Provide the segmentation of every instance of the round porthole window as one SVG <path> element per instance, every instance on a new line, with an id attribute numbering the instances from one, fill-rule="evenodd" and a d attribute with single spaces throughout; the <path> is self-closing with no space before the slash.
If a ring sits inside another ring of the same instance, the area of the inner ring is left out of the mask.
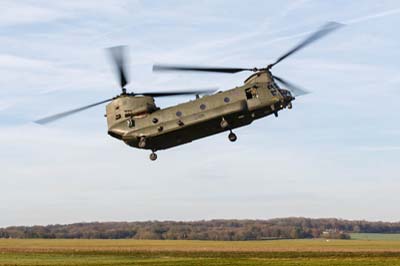
<path id="1" fill-rule="evenodd" d="M 230 98 L 229 97 L 225 97 L 224 100 L 225 103 L 229 103 L 230 102 Z"/>
<path id="2" fill-rule="evenodd" d="M 201 110 L 205 110 L 206 109 L 206 105 L 205 104 L 201 104 L 200 107 Z"/>
<path id="3" fill-rule="evenodd" d="M 176 116 L 181 117 L 182 116 L 182 112 L 181 111 L 177 111 L 176 114 Z"/>
<path id="4" fill-rule="evenodd" d="M 153 123 L 157 123 L 158 121 L 158 120 L 155 116 L 152 120 Z"/>

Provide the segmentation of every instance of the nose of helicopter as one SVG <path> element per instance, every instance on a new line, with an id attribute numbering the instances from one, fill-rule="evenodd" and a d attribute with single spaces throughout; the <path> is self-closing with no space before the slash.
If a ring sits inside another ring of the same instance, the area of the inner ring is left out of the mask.
<path id="1" fill-rule="evenodd" d="M 285 101 L 290 101 L 295 99 L 295 98 L 289 90 L 284 89 L 280 89 L 280 92 L 283 97 Z"/>
<path id="2" fill-rule="evenodd" d="M 288 98 L 289 101 L 295 100 L 295 96 L 289 91 Z"/>

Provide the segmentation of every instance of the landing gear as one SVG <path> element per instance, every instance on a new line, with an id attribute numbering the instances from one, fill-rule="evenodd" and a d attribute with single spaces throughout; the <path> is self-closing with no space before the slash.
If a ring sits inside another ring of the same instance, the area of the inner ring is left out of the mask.
<path id="1" fill-rule="evenodd" d="M 290 102 L 287 106 L 288 109 L 292 109 L 292 103 Z"/>
<path id="2" fill-rule="evenodd" d="M 231 142 L 235 142 L 237 139 L 236 133 L 235 135 L 231 130 L 228 136 L 228 137 Z"/>
<path id="3" fill-rule="evenodd" d="M 278 112 L 276 110 L 274 113 L 275 117 L 278 117 Z"/>
<path id="4" fill-rule="evenodd" d="M 138 144 L 139 148 L 145 148 L 146 144 L 146 140 L 145 137 L 141 137 Z"/>
<path id="5" fill-rule="evenodd" d="M 150 155 L 150 157 L 149 155 L 150 160 L 155 161 L 157 158 L 157 154 L 153 151 Z"/>
<path id="6" fill-rule="evenodd" d="M 221 128 L 225 129 L 226 128 L 230 125 L 229 124 L 223 117 L 220 123 Z"/>

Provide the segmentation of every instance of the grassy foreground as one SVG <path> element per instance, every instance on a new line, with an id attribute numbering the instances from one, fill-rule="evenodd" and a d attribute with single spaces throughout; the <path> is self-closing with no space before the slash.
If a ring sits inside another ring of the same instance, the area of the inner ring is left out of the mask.
<path id="1" fill-rule="evenodd" d="M 139 240 L 33 240 L 0 239 L 0 265 L 311 265 L 400 265 L 400 241 L 370 240 L 285 240 L 263 241 L 231 242 L 201 241 L 161 241 Z"/>

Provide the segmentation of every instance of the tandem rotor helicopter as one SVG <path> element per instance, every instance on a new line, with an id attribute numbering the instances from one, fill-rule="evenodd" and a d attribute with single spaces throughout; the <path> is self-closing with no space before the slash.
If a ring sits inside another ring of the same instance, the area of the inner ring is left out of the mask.
<path id="1" fill-rule="evenodd" d="M 213 94 L 214 90 L 177 91 L 140 93 L 126 91 L 125 87 L 128 83 L 125 66 L 125 51 L 123 46 L 110 48 L 110 53 L 116 67 L 122 92 L 118 96 L 65 112 L 43 118 L 35 121 L 39 124 L 46 124 L 65 117 L 101 104 L 109 102 L 106 107 L 106 115 L 109 135 L 122 141 L 132 147 L 151 150 L 150 159 L 154 161 L 157 157 L 156 151 L 170 148 L 225 131 L 229 131 L 228 137 L 230 141 L 235 142 L 237 137 L 232 130 L 250 124 L 254 120 L 274 114 L 277 118 L 279 111 L 285 108 L 291 109 L 293 100 L 298 96 L 308 93 L 308 92 L 283 79 L 272 74 L 271 69 L 289 56 L 331 32 L 341 27 L 343 25 L 335 22 L 329 22 L 290 50 L 281 56 L 273 63 L 263 68 L 239 68 L 154 65 L 152 71 L 193 71 L 227 73 L 233 74 L 243 71 L 255 72 L 244 81 L 244 85 L 228 90 Z M 161 109 L 156 106 L 154 98 L 178 95 L 196 95 L 196 99 L 170 107 Z M 284 89 L 276 84 L 279 83 Z"/>

